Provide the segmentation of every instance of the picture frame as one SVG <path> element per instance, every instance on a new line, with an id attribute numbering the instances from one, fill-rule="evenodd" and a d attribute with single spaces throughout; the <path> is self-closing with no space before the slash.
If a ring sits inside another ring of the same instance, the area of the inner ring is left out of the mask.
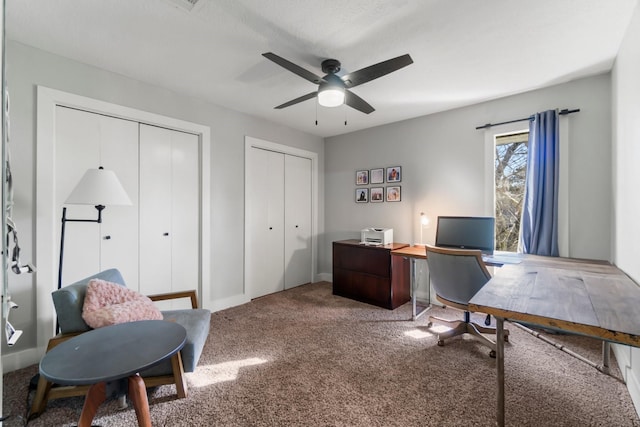
<path id="1" fill-rule="evenodd" d="M 389 202 L 400 202 L 401 200 L 401 186 L 389 186 L 387 187 L 386 188 L 386 201 Z"/>
<path id="2" fill-rule="evenodd" d="M 356 173 L 356 185 L 365 185 L 369 184 L 369 171 L 367 170 L 357 170 Z"/>
<path id="3" fill-rule="evenodd" d="M 401 182 L 401 175 L 402 171 L 400 166 L 395 166 L 391 167 L 387 167 L 386 172 L 386 178 L 388 183 L 395 182 Z"/>
<path id="4" fill-rule="evenodd" d="M 355 191 L 355 202 L 358 203 L 367 203 L 369 199 L 369 189 L 367 188 L 357 188 Z"/>
<path id="5" fill-rule="evenodd" d="M 376 169 L 371 169 L 370 174 L 370 183 L 373 184 L 380 184 L 384 183 L 384 168 L 374 168 Z"/>
<path id="6" fill-rule="evenodd" d="M 370 202 L 373 203 L 379 203 L 384 202 L 385 197 L 384 194 L 384 188 L 382 187 L 372 187 L 370 190 Z"/>

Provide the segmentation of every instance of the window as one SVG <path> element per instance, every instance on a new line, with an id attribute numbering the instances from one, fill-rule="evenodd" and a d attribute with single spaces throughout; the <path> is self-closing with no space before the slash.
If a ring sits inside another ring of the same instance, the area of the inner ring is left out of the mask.
<path id="1" fill-rule="evenodd" d="M 524 193 L 527 163 L 528 141 L 529 132 L 519 132 L 512 134 L 500 135 L 495 137 L 495 221 L 495 250 L 517 252 Z"/>

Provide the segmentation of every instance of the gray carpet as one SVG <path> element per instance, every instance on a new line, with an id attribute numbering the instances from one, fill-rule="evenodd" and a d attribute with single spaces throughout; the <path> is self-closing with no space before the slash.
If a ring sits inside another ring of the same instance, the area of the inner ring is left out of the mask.
<path id="1" fill-rule="evenodd" d="M 174 386 L 158 387 L 148 395 L 153 426 L 495 426 L 496 398 L 495 359 L 489 358 L 487 349 L 471 339 L 455 338 L 443 347 L 436 346 L 436 338 L 427 327 L 427 315 L 414 322 L 410 321 L 410 303 L 391 311 L 332 295 L 330 282 L 304 286 L 258 299 L 241 306 L 214 313 L 212 317 L 211 333 L 196 372 L 188 374 L 189 398 L 176 400 Z M 617 378 L 606 375 L 508 323 L 511 337 L 506 347 L 506 421 L 509 426 L 640 426 L 640 422 L 618 370 L 613 371 Z M 4 426 L 24 425 L 29 378 L 38 371 L 36 365 L 4 375 L 4 415 L 15 414 Z M 45 412 L 28 426 L 71 426 L 76 424 L 82 406 L 83 398 L 69 398 L 50 401 Z M 137 426 L 134 409 L 119 410 L 112 399 L 101 406 L 93 424 L 105 426 Z M 594 361 L 600 359 L 601 343 L 588 338 L 564 335 L 551 337 Z M 460 318 L 461 312 L 452 309 L 433 308 L 433 313 L 445 318 Z"/>

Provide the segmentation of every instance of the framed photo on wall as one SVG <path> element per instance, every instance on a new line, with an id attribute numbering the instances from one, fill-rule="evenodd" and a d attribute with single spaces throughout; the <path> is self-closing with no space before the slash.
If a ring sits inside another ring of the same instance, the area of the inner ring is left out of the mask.
<path id="1" fill-rule="evenodd" d="M 376 169 L 371 169 L 370 182 L 372 184 L 379 184 L 384 183 L 384 168 L 378 168 Z"/>
<path id="2" fill-rule="evenodd" d="M 369 182 L 369 171 L 367 170 L 358 170 L 360 171 L 356 171 L 356 185 L 367 185 Z"/>
<path id="3" fill-rule="evenodd" d="M 400 182 L 401 180 L 401 167 L 399 166 L 395 166 L 393 167 L 388 167 L 386 171 L 387 181 L 387 182 L 391 183 L 392 182 Z"/>
<path id="4" fill-rule="evenodd" d="M 399 186 L 390 186 L 386 187 L 386 201 L 389 202 L 397 202 L 401 201 L 401 187 Z"/>
<path id="5" fill-rule="evenodd" d="M 371 203 L 375 203 L 384 202 L 384 188 L 382 187 L 373 187 L 371 188 L 370 201 Z"/>
<path id="6" fill-rule="evenodd" d="M 358 203 L 367 203 L 368 201 L 368 192 L 369 192 L 368 188 L 359 188 L 355 190 L 355 202 Z"/>

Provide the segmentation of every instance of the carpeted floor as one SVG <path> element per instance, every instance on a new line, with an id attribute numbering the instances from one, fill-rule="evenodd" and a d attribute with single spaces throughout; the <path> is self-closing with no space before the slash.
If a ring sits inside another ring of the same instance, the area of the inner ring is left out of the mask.
<path id="1" fill-rule="evenodd" d="M 176 400 L 174 386 L 159 387 L 148 394 L 153 426 L 495 426 L 496 398 L 495 359 L 489 358 L 487 349 L 469 338 L 455 338 L 443 347 L 436 346 L 436 336 L 427 328 L 428 316 L 410 322 L 410 303 L 391 311 L 332 295 L 330 283 L 323 282 L 300 287 L 261 298 L 244 305 L 212 314 L 211 334 L 196 372 L 188 374 L 189 398 Z M 508 426 L 640 426 L 640 421 L 618 371 L 614 368 L 614 379 L 508 323 L 511 336 L 505 350 L 506 422 Z M 29 380 L 37 371 L 36 365 L 4 375 L 4 415 L 13 414 L 4 426 L 23 426 L 25 414 Z M 28 426 L 71 426 L 76 424 L 82 405 L 82 397 L 50 401 L 46 411 Z M 137 426 L 133 407 L 120 411 L 112 399 L 101 406 L 93 424 L 103 426 Z M 592 360 L 600 361 L 600 342 L 588 338 L 562 335 L 550 337 Z M 447 318 L 459 318 L 462 312 L 436 307 L 431 312 Z"/>

